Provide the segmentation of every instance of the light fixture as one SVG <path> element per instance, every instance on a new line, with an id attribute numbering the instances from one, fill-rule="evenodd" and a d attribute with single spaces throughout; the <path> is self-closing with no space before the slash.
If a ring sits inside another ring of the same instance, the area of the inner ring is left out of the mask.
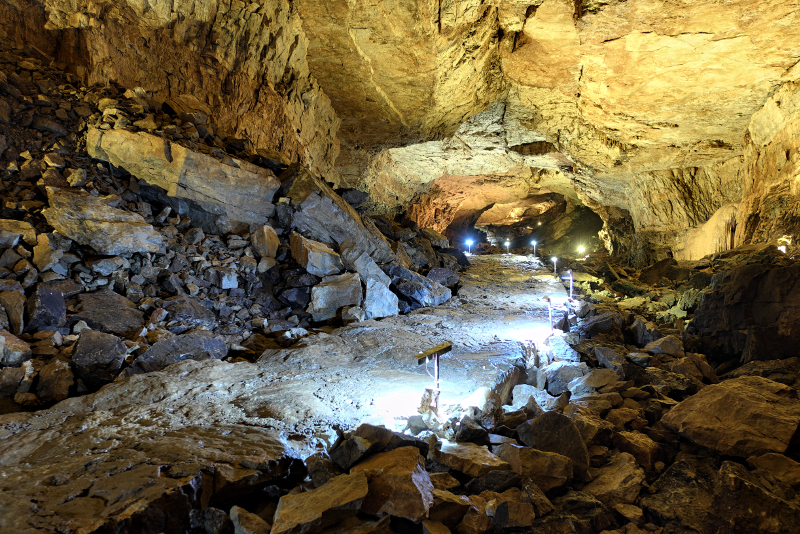
<path id="1" fill-rule="evenodd" d="M 556 258 L 555 256 L 551 258 L 552 263 L 553 261 L 554 269 L 554 274 L 557 274 L 556 266 L 557 264 L 557 256 Z"/>
<path id="2" fill-rule="evenodd" d="M 536 247 L 537 243 L 534 239 L 532 242 L 531 240 L 531 244 L 533 248 L 533 254 L 535 258 L 536 252 Z"/>
<path id="3" fill-rule="evenodd" d="M 473 243 L 473 240 L 470 239 L 466 241 L 467 247 L 468 245 L 468 254 L 472 253 L 471 252 L 471 247 Z"/>
<path id="4" fill-rule="evenodd" d="M 580 254 L 584 254 L 585 252 L 585 247 L 583 246 L 579 246 L 577 250 Z"/>
<path id="5" fill-rule="evenodd" d="M 543 224 L 540 222 L 538 222 L 538 226 L 541 226 Z"/>
<path id="6" fill-rule="evenodd" d="M 510 251 L 510 241 L 508 240 L 506 240 L 505 245 L 507 248 L 507 253 L 511 252 Z"/>

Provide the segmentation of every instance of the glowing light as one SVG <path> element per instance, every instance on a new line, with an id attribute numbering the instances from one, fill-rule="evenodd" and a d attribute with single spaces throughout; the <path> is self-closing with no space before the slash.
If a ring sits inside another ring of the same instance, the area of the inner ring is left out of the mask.
<path id="1" fill-rule="evenodd" d="M 510 241 L 508 240 L 506 240 L 505 245 L 507 248 L 507 253 L 510 252 Z"/>
<path id="2" fill-rule="evenodd" d="M 786 245 L 781 245 L 783 246 L 778 246 L 777 249 L 786 255 L 787 249 Z"/>
<path id="3" fill-rule="evenodd" d="M 580 254 L 584 254 L 585 252 L 585 247 L 581 246 L 579 246 L 577 250 Z"/>
<path id="4" fill-rule="evenodd" d="M 473 240 L 470 239 L 466 241 L 467 247 L 468 245 L 468 254 L 472 253 L 471 252 L 471 247 L 473 243 Z"/>
<path id="5" fill-rule="evenodd" d="M 541 226 L 543 224 L 540 222 L 538 222 L 538 226 Z"/>
<path id="6" fill-rule="evenodd" d="M 557 274 L 557 270 L 556 267 L 558 258 L 554 256 L 554 257 L 551 258 L 552 263 L 553 261 L 554 269 L 554 273 Z"/>
<path id="7" fill-rule="evenodd" d="M 535 257 L 536 255 L 536 247 L 537 243 L 536 240 L 530 241 L 533 248 L 533 253 Z"/>

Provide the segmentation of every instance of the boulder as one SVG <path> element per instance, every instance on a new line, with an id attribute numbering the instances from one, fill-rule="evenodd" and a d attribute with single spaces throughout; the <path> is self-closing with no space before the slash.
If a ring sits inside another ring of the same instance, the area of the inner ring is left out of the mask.
<path id="1" fill-rule="evenodd" d="M 379 281 L 386 286 L 391 285 L 391 280 L 367 253 L 359 248 L 356 243 L 347 238 L 340 246 L 341 259 L 348 270 L 358 272 L 361 276 L 362 280 L 366 285 L 371 279 Z"/>
<path id="2" fill-rule="evenodd" d="M 331 460 L 342 469 L 346 471 L 356 464 L 370 452 L 372 444 L 369 440 L 359 436 L 351 436 L 330 450 L 330 456 Z"/>
<path id="3" fill-rule="evenodd" d="M 554 396 L 558 396 L 565 392 L 569 391 L 568 384 L 575 379 L 584 376 L 589 372 L 589 368 L 585 363 L 559 361 L 550 364 L 541 369 L 547 378 L 547 392 Z"/>
<path id="4" fill-rule="evenodd" d="M 523 501 L 531 503 L 537 517 L 541 517 L 553 511 L 554 509 L 553 505 L 539 486 L 534 483 L 532 479 L 526 479 L 523 483 L 521 488 L 523 492 Z"/>
<path id="5" fill-rule="evenodd" d="M 587 448 L 578 429 L 575 424 L 569 417 L 554 411 L 550 411 L 522 424 L 516 428 L 521 441 L 526 445 L 541 451 L 561 454 L 572 460 L 576 478 L 585 479 L 589 465 L 589 456 Z"/>
<path id="6" fill-rule="evenodd" d="M 602 388 L 619 380 L 619 377 L 613 369 L 591 369 L 588 374 L 576 378 L 569 382 L 567 386 L 573 397 L 577 398 L 592 395 Z"/>
<path id="7" fill-rule="evenodd" d="M 251 238 L 251 246 L 256 255 L 260 258 L 274 258 L 280 245 L 280 241 L 276 232 L 270 225 L 263 225 L 252 233 Z"/>
<path id="8" fill-rule="evenodd" d="M 113 335 L 85 328 L 81 332 L 73 353 L 72 358 L 77 376 L 90 388 L 95 389 L 114 380 L 117 376 L 127 355 L 127 348 L 121 340 Z"/>
<path id="9" fill-rule="evenodd" d="M 363 423 L 351 434 L 368 440 L 376 451 L 383 452 L 393 450 L 397 448 L 411 446 L 418 448 L 423 457 L 427 457 L 429 450 L 429 446 L 427 442 L 419 438 L 403 433 L 390 430 L 382 426 L 377 426 L 365 423 Z"/>
<path id="10" fill-rule="evenodd" d="M 83 320 L 93 329 L 122 336 L 126 336 L 136 332 L 144 323 L 144 315 L 132 301 L 108 289 L 90 293 L 86 293 L 78 295 L 77 313 L 73 315 L 70 319 Z"/>
<path id="11" fill-rule="evenodd" d="M 125 370 L 126 376 L 156 371 L 178 362 L 189 359 L 196 360 L 221 359 L 226 356 L 228 350 L 225 341 L 216 337 L 209 331 L 196 331 L 191 333 L 175 336 L 158 342 L 152 346 L 143 354 L 134 360 L 130 367 Z"/>
<path id="12" fill-rule="evenodd" d="M 339 274 L 344 268 L 340 256 L 327 246 L 322 243 L 310 240 L 305 238 L 297 232 L 292 232 L 290 240 L 291 250 L 293 258 L 308 272 L 316 276 L 323 277 L 329 275 Z"/>
<path id="13" fill-rule="evenodd" d="M 800 402 L 794 389 L 762 377 L 746 376 L 725 381 L 719 384 L 708 386 L 671 409 L 661 420 L 663 426 L 698 444 L 727 455 L 745 457 L 773 452 L 785 454 L 800 426 Z"/>
<path id="14" fill-rule="evenodd" d="M 473 477 L 480 477 L 487 474 L 491 471 L 512 469 L 510 464 L 490 452 L 486 446 L 481 446 L 471 443 L 453 443 L 445 441 L 439 450 L 434 451 L 434 459 L 445 466 Z"/>
<path id="15" fill-rule="evenodd" d="M 39 234 L 37 238 L 38 242 L 33 251 L 33 262 L 41 273 L 53 268 L 60 260 L 64 253 L 61 249 L 53 246 L 47 234 Z"/>
<path id="16" fill-rule="evenodd" d="M 0 367 L 0 397 L 13 398 L 17 391 L 25 375 L 25 370 L 21 367 Z"/>
<path id="17" fill-rule="evenodd" d="M 627 453 L 622 452 L 618 454 L 605 466 L 601 468 L 599 474 L 583 488 L 584 492 L 594 495 L 600 501 L 607 506 L 612 507 L 618 504 L 629 504 L 634 502 L 638 496 L 645 478 L 644 471 L 638 466 L 634 457 Z"/>
<path id="18" fill-rule="evenodd" d="M 306 458 L 305 463 L 309 475 L 315 487 L 319 487 L 323 485 L 333 478 L 344 473 L 340 467 L 334 463 L 330 456 L 325 451 L 319 451 Z"/>
<path id="19" fill-rule="evenodd" d="M 663 462 L 668 459 L 661 446 L 646 435 L 639 432 L 630 432 L 622 431 L 614 435 L 614 445 L 619 451 L 631 454 L 636 460 L 639 465 L 649 472 L 655 471 L 657 462 Z"/>
<path id="20" fill-rule="evenodd" d="M 510 465 L 513 471 L 524 477 L 528 477 L 540 488 L 544 491 L 548 491 L 554 488 L 562 486 L 571 480 L 573 476 L 573 463 L 571 459 L 560 454 L 541 451 L 531 448 L 519 446 L 509 443 L 504 443 L 494 447 L 495 453 Z"/>
<path id="21" fill-rule="evenodd" d="M 25 330 L 28 331 L 35 331 L 47 327 L 62 327 L 66 322 L 66 306 L 63 294 L 46 286 L 40 284 L 27 300 L 26 313 L 27 320 Z"/>
<path id="22" fill-rule="evenodd" d="M 501 531 L 508 530 L 526 529 L 532 526 L 535 514 L 532 504 L 528 503 L 509 501 L 504 501 L 496 507 L 493 523 L 495 528 Z"/>
<path id="23" fill-rule="evenodd" d="M 434 268 L 429 270 L 426 276 L 430 280 L 436 282 L 445 287 L 452 288 L 459 282 L 460 278 L 458 274 L 448 269 L 438 268 Z"/>
<path id="24" fill-rule="evenodd" d="M 106 196 L 96 197 L 83 191 L 67 191 L 52 187 L 47 187 L 47 191 L 50 207 L 42 211 L 49 224 L 59 233 L 82 245 L 89 246 L 101 254 L 109 255 L 126 254 L 137 252 L 157 252 L 162 244 L 163 237 L 138 214 L 116 208 L 111 205 L 120 198 L 115 196 Z"/>
<path id="25" fill-rule="evenodd" d="M 612 336 L 621 337 L 622 329 L 626 323 L 625 319 L 618 313 L 614 312 L 604 312 L 588 318 L 580 322 L 578 329 L 580 336 L 592 338 L 600 334 L 606 334 Z"/>
<path id="26" fill-rule="evenodd" d="M 679 337 L 674 335 L 670 335 L 648 343 L 643 349 L 644 352 L 648 352 L 652 354 L 666 354 L 677 358 L 681 358 L 685 357 L 683 345 Z"/>
<path id="27" fill-rule="evenodd" d="M 9 331 L 16 335 L 21 335 L 24 328 L 24 314 L 26 305 L 26 301 L 21 286 L 19 290 L 6 291 L 0 292 L 0 305 L 4 308 L 9 324 Z"/>
<path id="28" fill-rule="evenodd" d="M 611 347 L 605 347 L 597 346 L 595 349 L 595 355 L 599 363 L 605 368 L 621 372 L 622 367 L 627 361 L 625 355 L 621 354 Z"/>
<path id="29" fill-rule="evenodd" d="M 385 273 L 391 277 L 394 289 L 407 299 L 415 302 L 420 306 L 437 306 L 447 301 L 451 296 L 451 291 L 440 284 L 396 264 L 383 267 Z"/>
<path id="30" fill-rule="evenodd" d="M 58 359 L 53 359 L 38 372 L 38 384 L 36 393 L 40 400 L 45 403 L 58 402 L 68 398 L 70 390 L 73 386 L 75 382 L 72 370 L 68 362 Z"/>
<path id="31" fill-rule="evenodd" d="M 674 532 L 704 532 L 704 522 L 710 508 L 714 491 L 718 483 L 718 473 L 711 459 L 703 461 L 692 458 L 684 458 L 677 461 L 664 471 L 658 479 L 651 485 L 650 494 L 643 495 L 639 505 L 655 523 L 664 525 Z"/>
<path id="32" fill-rule="evenodd" d="M 769 473 L 774 478 L 796 489 L 800 489 L 800 463 L 781 454 L 773 453 L 768 453 L 763 455 L 750 457 L 747 461 L 751 468 Z"/>
<path id="33" fill-rule="evenodd" d="M 0 232 L 7 232 L 10 234 L 20 234 L 27 245 L 35 246 L 38 242 L 36 231 L 30 223 L 11 219 L 0 219 Z"/>
<path id="34" fill-rule="evenodd" d="M 230 518 L 234 527 L 234 534 L 270 534 L 271 525 L 257 515 L 237 506 L 232 506 L 230 513 Z"/>
<path id="35" fill-rule="evenodd" d="M 87 151 L 92 157 L 124 169 L 145 183 L 157 189 L 159 199 L 168 204 L 176 211 L 191 216 L 193 223 L 211 233 L 224 234 L 244 229 L 252 225 L 263 225 L 274 212 L 274 207 L 271 203 L 280 183 L 271 171 L 242 160 L 232 158 L 232 165 L 221 162 L 210 156 L 145 132 L 132 132 L 122 129 L 102 130 L 91 128 L 87 134 Z"/>
<path id="36" fill-rule="evenodd" d="M 319 322 L 335 318 L 338 310 L 346 306 L 360 306 L 362 298 L 362 291 L 360 278 L 357 273 L 347 273 L 339 275 L 324 277 L 323 281 L 311 290 L 311 303 L 307 312 L 312 314 L 314 321 Z"/>
<path id="37" fill-rule="evenodd" d="M 355 516 L 368 494 L 368 480 L 363 471 L 346 475 L 341 475 L 332 479 L 326 484 L 317 489 L 306 492 L 286 495 L 281 497 L 275 514 L 271 534 L 315 534 L 330 526 L 350 517 Z"/>
<path id="38" fill-rule="evenodd" d="M 464 485 L 470 494 L 479 494 L 485 491 L 492 491 L 497 493 L 501 493 L 513 487 L 518 486 L 521 481 L 522 476 L 512 470 L 493 470 L 479 477 L 474 478 Z"/>
<path id="39" fill-rule="evenodd" d="M 0 366 L 19 367 L 22 363 L 31 359 L 32 353 L 30 345 L 9 332 L 0 329 Z"/>
<path id="40" fill-rule="evenodd" d="M 469 499 L 463 495 L 457 495 L 445 490 L 433 489 L 434 500 L 429 512 L 429 520 L 439 522 L 451 529 L 456 528 L 461 521 L 471 505 Z"/>
<path id="41" fill-rule="evenodd" d="M 369 483 L 369 492 L 360 508 L 362 512 L 368 514 L 386 514 L 415 521 L 419 521 L 427 517 L 429 509 L 433 504 L 433 487 L 429 477 L 423 466 L 423 460 L 416 447 L 401 447 L 391 451 L 377 454 L 352 468 L 351 474 L 365 473 Z"/>
<path id="42" fill-rule="evenodd" d="M 376 279 L 371 278 L 366 281 L 366 290 L 363 305 L 366 319 L 375 319 L 397 315 L 399 313 L 398 298 L 389 288 L 380 281 Z"/>

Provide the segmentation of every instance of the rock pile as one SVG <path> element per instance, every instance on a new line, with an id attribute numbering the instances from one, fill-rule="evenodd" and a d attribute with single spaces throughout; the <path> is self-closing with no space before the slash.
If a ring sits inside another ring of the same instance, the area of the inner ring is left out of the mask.
<path id="1" fill-rule="evenodd" d="M 168 102 L 155 102 L 143 90 L 76 86 L 74 78 L 38 60 L 0 51 L 3 76 L 0 86 L 0 126 L 3 204 L 0 213 L 0 397 L 15 400 L 3 411 L 37 407 L 90 391 L 123 376 L 159 370 L 183 359 L 258 358 L 265 349 L 290 346 L 315 329 L 388 316 L 448 301 L 467 259 L 436 232 L 381 218 L 382 233 L 371 219 L 361 215 L 322 180 L 276 153 L 254 149 L 240 139 L 222 138 L 203 104 L 185 96 Z M 357 207 L 365 201 L 356 191 L 344 191 Z"/>

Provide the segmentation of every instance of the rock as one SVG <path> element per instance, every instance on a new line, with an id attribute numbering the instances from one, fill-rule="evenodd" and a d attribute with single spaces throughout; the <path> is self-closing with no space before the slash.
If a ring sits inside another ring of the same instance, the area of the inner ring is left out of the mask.
<path id="1" fill-rule="evenodd" d="M 130 367 L 125 370 L 126 376 L 162 370 L 168 366 L 187 359 L 197 360 L 216 359 L 223 359 L 227 354 L 228 350 L 224 341 L 214 336 L 213 332 L 205 331 L 198 331 L 176 336 L 158 342 L 151 347 L 143 354 L 134 360 Z"/>
<path id="2" fill-rule="evenodd" d="M 621 329 L 625 326 L 626 322 L 622 316 L 614 312 L 605 312 L 586 319 L 579 324 L 578 330 L 581 336 L 591 338 L 595 337 L 599 334 L 605 334 L 616 337 L 621 337 Z"/>
<path id="3" fill-rule="evenodd" d="M 548 491 L 554 488 L 562 486 L 571 480 L 573 476 L 573 464 L 571 459 L 560 454 L 540 451 L 535 449 L 506 443 L 493 447 L 496 454 L 510 465 L 515 472 L 524 477 L 528 477 L 540 488 L 544 491 Z"/>
<path id="4" fill-rule="evenodd" d="M 484 509 L 485 507 L 485 500 L 481 508 L 474 505 L 468 510 L 458 528 L 458 534 L 482 534 L 490 532 L 493 527 L 491 518 L 487 516 Z"/>
<path id="5" fill-rule="evenodd" d="M 176 321 L 191 325 L 192 327 L 213 326 L 217 321 L 216 317 L 212 311 L 208 309 L 195 299 L 184 295 L 179 295 L 165 300 L 162 307 L 168 311 L 170 320 Z"/>
<path id="6" fill-rule="evenodd" d="M 387 287 L 391 284 L 391 280 L 367 253 L 359 248 L 352 240 L 346 239 L 340 246 L 341 258 L 345 267 L 349 270 L 357 272 L 361 275 L 362 280 L 366 285 L 371 280 L 375 280 L 380 282 Z"/>
<path id="7" fill-rule="evenodd" d="M 0 367 L 0 398 L 13 398 L 17 391 L 25 375 L 25 370 L 21 367 Z"/>
<path id="8" fill-rule="evenodd" d="M 512 408 L 519 409 L 527 406 L 532 402 L 540 407 L 546 404 L 547 400 L 552 398 L 548 393 L 534 386 L 526 384 L 517 384 L 512 391 Z"/>
<path id="9" fill-rule="evenodd" d="M 451 530 L 443 524 L 438 522 L 429 520 L 422 521 L 422 534 L 450 534 Z"/>
<path id="10" fill-rule="evenodd" d="M 315 487 L 319 487 L 323 485 L 333 478 L 344 473 L 340 467 L 334 463 L 329 455 L 325 452 L 319 451 L 306 458 L 305 464 L 312 481 Z"/>
<path id="11" fill-rule="evenodd" d="M 443 524 L 453 530 L 461 521 L 471 505 L 469 500 L 466 496 L 460 495 L 456 495 L 445 490 L 433 489 L 434 500 L 429 512 L 429 519 Z"/>
<path id="12" fill-rule="evenodd" d="M 234 527 L 234 534 L 270 534 L 271 525 L 255 514 L 249 512 L 244 509 L 237 506 L 232 506 L 230 513 L 230 518 Z"/>
<path id="13" fill-rule="evenodd" d="M 781 454 L 773 453 L 768 453 L 763 455 L 750 457 L 747 461 L 751 468 L 768 472 L 771 476 L 796 489 L 800 487 L 800 463 L 797 462 Z"/>
<path id="14" fill-rule="evenodd" d="M 565 392 L 569 391 L 568 384 L 575 379 L 583 376 L 589 372 L 588 366 L 582 362 L 578 363 L 568 362 L 555 362 L 548 365 L 541 370 L 546 374 L 547 382 L 547 390 L 551 395 L 556 396 L 560 395 Z"/>
<path id="15" fill-rule="evenodd" d="M 280 241 L 274 229 L 268 225 L 264 225 L 253 232 L 251 236 L 251 245 L 256 255 L 260 258 L 274 258 L 280 245 Z"/>
<path id="16" fill-rule="evenodd" d="M 144 314 L 136 308 L 134 303 L 122 296 L 109 290 L 91 292 L 78 295 L 77 313 L 73 315 L 71 319 L 83 320 L 93 329 L 122 336 L 126 336 L 138 330 L 144 323 Z"/>
<path id="17" fill-rule="evenodd" d="M 436 268 L 432 268 L 426 275 L 428 279 L 438 283 L 444 287 L 453 288 L 458 283 L 460 278 L 458 274 L 448 269 Z"/>
<path id="18" fill-rule="evenodd" d="M 574 379 L 566 385 L 574 398 L 582 397 L 594 394 L 599 390 L 609 384 L 616 382 L 620 379 L 612 368 L 605 369 L 591 369 L 588 374 Z"/>
<path id="19" fill-rule="evenodd" d="M 363 308 L 358 306 L 348 306 L 341 309 L 341 319 L 344 325 L 348 325 L 353 323 L 360 322 L 365 320 L 365 313 Z"/>
<path id="20" fill-rule="evenodd" d="M 530 478 L 524 481 L 522 487 L 523 494 L 524 496 L 522 501 L 532 503 L 536 517 L 541 517 L 553 511 L 554 507 L 542 490 Z"/>
<path id="21" fill-rule="evenodd" d="M 27 321 L 25 331 L 35 331 L 47 327 L 62 327 L 66 322 L 66 307 L 63 295 L 59 292 L 49 288 L 40 284 L 27 300 L 26 313 Z"/>
<path id="22" fill-rule="evenodd" d="M 34 248 L 33 252 L 34 254 L 33 261 L 39 271 L 44 272 L 53 268 L 60 260 L 64 253 L 62 250 L 52 246 L 50 240 L 46 234 L 40 234 L 38 237 L 38 244 Z"/>
<path id="23" fill-rule="evenodd" d="M 711 461 L 701 461 L 697 459 L 688 458 L 678 460 L 665 471 L 651 486 L 651 495 L 644 494 L 639 504 L 654 521 L 664 525 L 673 530 L 679 529 L 691 532 L 704 532 L 704 522 L 710 508 L 713 494 L 718 483 L 717 470 Z"/>
<path id="24" fill-rule="evenodd" d="M 38 380 L 37 395 L 43 403 L 58 402 L 68 398 L 70 390 L 73 386 L 75 382 L 72 370 L 69 363 L 58 359 L 54 359 L 46 365 L 39 371 Z"/>
<path id="25" fill-rule="evenodd" d="M 314 534 L 349 517 L 355 516 L 368 494 L 368 480 L 364 472 L 357 472 L 349 475 L 340 475 L 321 487 L 311 491 L 281 497 L 275 515 L 272 534 Z"/>
<path id="26" fill-rule="evenodd" d="M 655 471 L 657 462 L 663 462 L 667 459 L 662 448 L 648 436 L 639 432 L 628 432 L 622 431 L 614 435 L 614 446 L 622 452 L 630 453 L 636 460 L 639 465 L 649 472 Z"/>
<path id="27" fill-rule="evenodd" d="M 92 260 L 85 261 L 86 264 L 93 272 L 102 276 L 109 276 L 120 269 L 129 267 L 128 261 L 116 255 L 115 257 L 103 258 L 99 258 Z"/>
<path id="28" fill-rule="evenodd" d="M 427 442 L 419 438 L 398 432 L 392 431 L 382 426 L 377 426 L 365 423 L 362 423 L 353 433 L 353 435 L 363 438 L 370 442 L 376 451 L 389 451 L 397 448 L 411 446 L 418 448 L 423 457 L 428 457 L 429 447 Z"/>
<path id="29" fill-rule="evenodd" d="M 493 522 L 496 529 L 505 530 L 528 528 L 532 526 L 535 515 L 533 506 L 529 503 L 523 503 L 511 501 L 504 501 L 497 506 Z"/>
<path id="30" fill-rule="evenodd" d="M 35 129 L 42 131 L 49 132 L 59 137 L 66 136 L 69 132 L 59 123 L 44 117 L 35 117 L 31 126 Z"/>
<path id="31" fill-rule="evenodd" d="M 352 436 L 342 442 L 336 447 L 331 449 L 330 454 L 331 460 L 343 470 L 348 471 L 352 466 L 356 464 L 370 452 L 372 444 L 369 440 L 359 436 Z"/>
<path id="32" fill-rule="evenodd" d="M 474 478 L 464 485 L 470 494 L 479 494 L 485 491 L 489 491 L 501 493 L 513 487 L 518 486 L 522 478 L 519 474 L 511 470 L 493 470 L 479 477 Z"/>
<path id="33" fill-rule="evenodd" d="M 274 207 L 271 203 L 280 184 L 272 171 L 231 157 L 233 165 L 227 165 L 207 155 L 147 133 L 117 129 L 106 131 L 91 128 L 87 135 L 87 152 L 92 157 L 124 169 L 146 183 L 161 190 L 158 195 L 175 210 L 189 215 L 194 223 L 211 233 L 223 234 L 237 231 L 253 225 L 264 225 L 274 212 Z"/>
<path id="34" fill-rule="evenodd" d="M 634 502 L 638 496 L 645 478 L 644 472 L 637 464 L 634 457 L 627 453 L 623 452 L 616 455 L 609 464 L 600 469 L 599 475 L 585 486 L 582 490 L 593 495 L 607 506 L 612 507 L 618 504 L 629 504 Z"/>
<path id="35" fill-rule="evenodd" d="M 521 441 L 526 445 L 541 451 L 557 453 L 566 456 L 572 460 L 576 478 L 585 479 L 589 464 L 589 458 L 588 451 L 580 433 L 574 422 L 568 417 L 556 412 L 547 412 L 517 427 L 517 432 Z"/>
<path id="36" fill-rule="evenodd" d="M 3 291 L 0 295 L 0 305 L 2 305 L 6 313 L 10 328 L 10 332 L 16 335 L 21 335 L 24 328 L 24 315 L 26 303 L 25 297 L 20 287 L 20 290 Z"/>
<path id="37" fill-rule="evenodd" d="M 546 344 L 550 347 L 552 354 L 552 359 L 555 361 L 564 361 L 576 363 L 580 362 L 580 356 L 570 345 L 564 335 L 559 335 L 557 331 L 546 340 Z"/>
<path id="38" fill-rule="evenodd" d="M 0 330 L 0 366 L 19 367 L 24 362 L 30 360 L 32 353 L 30 345 L 7 331 Z"/>
<path id="39" fill-rule="evenodd" d="M 445 236 L 434 230 L 430 228 L 421 228 L 420 233 L 427 239 L 428 239 L 433 247 L 444 249 L 448 249 L 450 245 L 449 246 L 449 241 Z"/>
<path id="40" fill-rule="evenodd" d="M 369 482 L 369 492 L 361 507 L 361 512 L 369 514 L 380 514 L 384 513 L 418 522 L 426 517 L 433 502 L 433 488 L 428 475 L 421 463 L 422 459 L 416 447 L 402 447 L 391 451 L 377 454 L 352 468 L 351 474 L 365 473 Z"/>
<path id="41" fill-rule="evenodd" d="M 450 490 L 457 487 L 462 484 L 448 473 L 436 472 L 434 473 L 429 473 L 429 476 L 433 485 L 434 489 Z"/>
<path id="42" fill-rule="evenodd" d="M 644 522 L 644 513 L 642 509 L 630 504 L 618 504 L 614 506 L 614 510 L 616 511 L 623 517 L 635 525 L 642 526 Z"/>
<path id="43" fill-rule="evenodd" d="M 89 329 L 85 329 L 81 331 L 72 356 L 76 374 L 89 388 L 94 389 L 112 381 L 116 378 L 127 355 L 127 348 L 121 340 L 113 335 Z"/>
<path id="44" fill-rule="evenodd" d="M 491 471 L 512 469 L 510 464 L 488 451 L 487 447 L 469 443 L 457 444 L 444 441 L 440 450 L 434 451 L 434 460 L 450 468 L 464 473 L 472 477 L 480 477 L 487 474 Z"/>
<path id="45" fill-rule="evenodd" d="M 449 300 L 451 296 L 451 291 L 443 286 L 418 274 L 398 265 L 395 264 L 383 267 L 384 272 L 391 277 L 393 286 L 400 294 L 409 299 L 424 307 L 431 306 L 437 306 Z"/>
<path id="46" fill-rule="evenodd" d="M 310 240 L 305 238 L 297 232 L 293 232 L 290 239 L 292 255 L 295 260 L 307 271 L 311 274 L 321 277 L 340 273 L 344 268 L 340 256 L 331 249 L 322 243 Z"/>
<path id="47" fill-rule="evenodd" d="M 597 346 L 594 351 L 598 361 L 603 367 L 617 371 L 618 369 L 621 373 L 621 370 L 626 361 L 625 355 L 620 353 L 609 347 L 603 347 Z"/>
<path id="48" fill-rule="evenodd" d="M 89 246 L 101 254 L 109 255 L 126 254 L 137 252 L 157 252 L 162 244 L 162 236 L 138 214 L 114 208 L 110 205 L 114 200 L 113 196 L 96 197 L 84 192 L 66 191 L 47 186 L 47 191 L 50 207 L 42 211 L 48 222 L 58 232 L 82 245 Z"/>
<path id="49" fill-rule="evenodd" d="M 389 243 L 369 218 L 362 219 L 355 210 L 320 179 L 304 169 L 297 168 L 290 189 L 286 195 L 298 209 L 293 218 L 292 228 L 313 239 L 324 243 L 341 245 L 346 239 L 350 239 L 359 249 L 365 251 L 378 264 L 388 263 L 396 259 Z"/>
<path id="50" fill-rule="evenodd" d="M 311 289 L 311 302 L 307 313 L 311 313 L 315 322 L 321 322 L 336 317 L 336 311 L 345 306 L 360 306 L 362 297 L 361 279 L 357 273 L 347 273 L 335 276 L 326 276 L 321 283 Z"/>
<path id="51" fill-rule="evenodd" d="M 636 345 L 642 347 L 662 337 L 662 336 L 655 323 L 646 320 L 637 316 L 632 324 L 627 329 L 631 334 Z"/>
<path id="52" fill-rule="evenodd" d="M 375 319 L 397 315 L 399 313 L 398 298 L 389 288 L 380 281 L 376 279 L 371 278 L 366 281 L 366 290 L 363 305 L 366 319 Z"/>
<path id="53" fill-rule="evenodd" d="M 685 354 L 681 340 L 677 336 L 671 335 L 662 338 L 647 344 L 642 351 L 654 354 L 666 354 L 678 358 L 683 358 Z"/>
<path id="54" fill-rule="evenodd" d="M 666 428 L 698 444 L 727 455 L 746 457 L 772 452 L 785 453 L 800 426 L 800 401 L 795 390 L 784 385 L 761 377 L 740 377 L 714 385 L 707 386 L 698 393 L 680 403 L 664 415 L 661 422 Z"/>
<path id="55" fill-rule="evenodd" d="M 727 461 L 722 463 L 719 473 L 719 481 L 705 521 L 706 532 L 729 532 L 733 534 L 757 533 L 772 534 L 782 534 L 794 529 L 791 525 L 797 525 L 800 521 L 800 507 L 783 499 L 764 489 L 744 467 L 734 462 Z"/>
<path id="56" fill-rule="evenodd" d="M 27 222 L 8 219 L 0 219 L 0 232 L 5 232 L 22 235 L 23 240 L 29 245 L 34 246 L 38 244 L 37 235 L 35 230 L 31 224 Z"/>

